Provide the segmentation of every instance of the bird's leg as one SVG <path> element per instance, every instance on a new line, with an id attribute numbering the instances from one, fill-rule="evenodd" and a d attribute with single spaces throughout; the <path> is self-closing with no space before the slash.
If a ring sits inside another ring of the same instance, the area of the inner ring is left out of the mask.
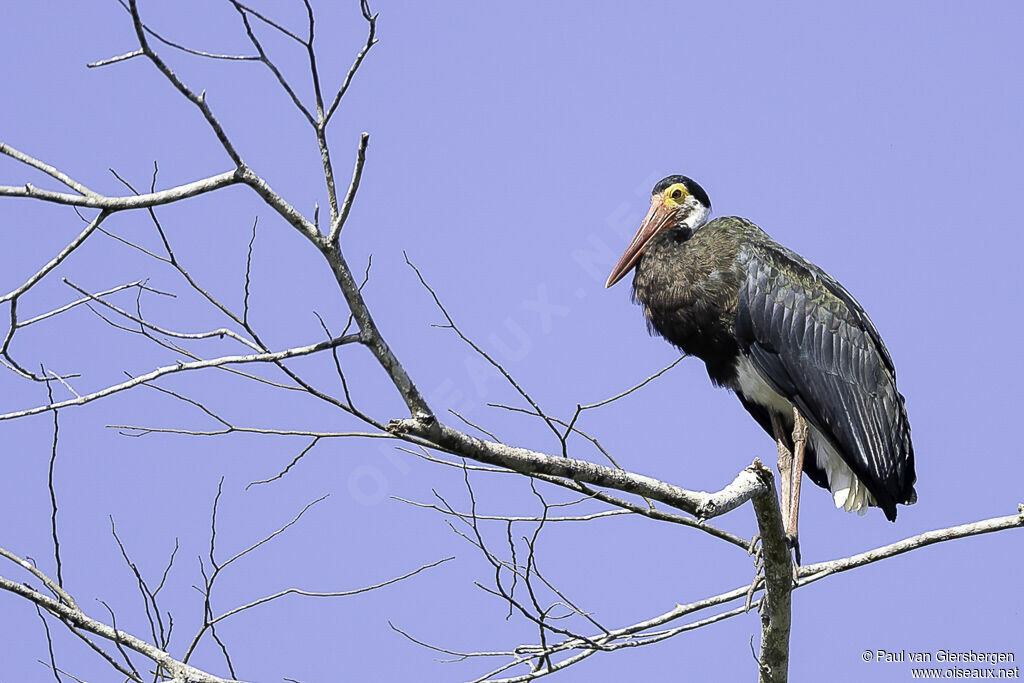
<path id="1" fill-rule="evenodd" d="M 808 434 L 807 422 L 796 407 L 793 408 L 794 426 L 792 437 L 793 447 L 793 456 L 791 486 L 791 494 L 792 498 L 789 508 L 789 516 L 786 520 L 786 530 L 790 543 L 794 550 L 797 566 L 801 561 L 798 534 L 798 523 L 800 496 L 805 450 Z"/>
<path id="2" fill-rule="evenodd" d="M 788 434 L 779 415 L 772 410 L 771 415 L 771 421 L 779 455 L 778 462 L 778 467 L 780 475 L 780 500 L 782 516 L 788 537 L 789 527 L 792 477 L 793 456 L 788 443 Z"/>

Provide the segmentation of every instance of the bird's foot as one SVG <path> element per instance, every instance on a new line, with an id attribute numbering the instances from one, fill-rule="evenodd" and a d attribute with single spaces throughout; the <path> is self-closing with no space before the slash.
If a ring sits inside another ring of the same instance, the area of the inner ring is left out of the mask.
<path id="1" fill-rule="evenodd" d="M 798 535 L 794 532 L 786 533 L 786 540 L 787 544 L 794 554 L 795 565 L 798 566 L 801 564 L 801 555 L 799 539 Z"/>
<path id="2" fill-rule="evenodd" d="M 799 539 L 796 533 L 786 533 L 786 540 L 787 544 L 793 553 L 793 561 L 791 564 L 794 584 L 796 584 L 799 574 L 799 567 L 801 563 L 801 556 Z"/>

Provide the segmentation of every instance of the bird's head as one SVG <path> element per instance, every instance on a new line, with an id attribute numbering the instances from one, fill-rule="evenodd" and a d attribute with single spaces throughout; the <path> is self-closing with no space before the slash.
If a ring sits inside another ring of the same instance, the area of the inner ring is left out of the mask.
<path id="1" fill-rule="evenodd" d="M 671 175 L 658 182 L 653 188 L 650 209 L 636 234 L 628 246 L 607 280 L 606 287 L 610 287 L 620 280 L 634 267 L 653 238 L 664 230 L 675 228 L 684 228 L 692 232 L 705 222 L 711 210 L 710 200 L 702 187 L 690 178 L 680 175 Z"/>

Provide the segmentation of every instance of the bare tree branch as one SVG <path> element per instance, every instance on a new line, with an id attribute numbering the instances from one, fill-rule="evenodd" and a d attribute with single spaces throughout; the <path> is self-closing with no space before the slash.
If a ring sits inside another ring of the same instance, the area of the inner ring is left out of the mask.
<path id="1" fill-rule="evenodd" d="M 579 405 L 578 412 L 589 410 L 608 405 L 621 399 L 637 391 L 663 375 L 675 367 L 687 357 L 681 354 L 678 358 L 660 370 L 640 382 L 625 390 L 611 397 L 592 404 Z"/>
<path id="2" fill-rule="evenodd" d="M 138 288 L 153 292 L 158 291 L 146 286 L 142 280 L 122 285 L 121 285 L 93 294 L 89 295 L 27 320 L 18 322 L 17 327 L 22 328 L 59 315 L 77 306 L 108 296 L 117 292 L 132 288 Z"/>
<path id="3" fill-rule="evenodd" d="M 421 572 L 454 559 L 454 557 L 447 557 L 431 563 L 424 564 L 416 569 L 401 575 L 372 585 L 346 591 L 328 592 L 316 592 L 295 588 L 289 588 L 232 609 L 212 619 L 211 624 L 217 623 L 243 611 L 288 595 L 298 595 L 308 597 L 344 597 L 372 591 L 398 582 L 411 577 Z"/>
<path id="4" fill-rule="evenodd" d="M 81 233 L 58 254 L 20 286 L 0 297 L 0 302 L 13 301 L 26 292 L 55 268 L 87 239 L 100 225 L 110 213 L 104 211 L 99 214 Z M 12 326 L 12 330 L 18 326 L 16 322 Z M 5 342 L 5 350 L 7 345 Z"/>
<path id="5" fill-rule="evenodd" d="M 746 551 L 750 544 L 748 540 L 707 524 L 702 521 L 667 512 L 648 506 L 640 505 L 585 486 L 579 482 L 542 474 L 529 474 L 539 480 L 584 494 L 589 498 L 610 504 L 636 514 L 656 520 L 669 522 L 695 528 L 726 541 Z M 465 465 L 434 457 L 425 452 L 418 452 L 413 450 L 400 448 L 400 450 L 425 460 L 446 466 L 458 468 L 466 467 L 471 470 L 505 474 L 517 474 L 517 470 L 505 468 L 491 468 L 469 465 Z"/>
<path id="6" fill-rule="evenodd" d="M 73 626 L 77 628 L 123 646 L 148 658 L 166 669 L 181 680 L 193 681 L 197 683 L 225 683 L 229 680 L 212 675 L 176 660 L 167 653 L 139 638 L 121 629 L 117 629 L 89 617 L 76 608 L 53 599 L 21 584 L 0 576 L 0 589 L 7 591 L 25 598 Z"/>
<path id="7" fill-rule="evenodd" d="M 50 497 L 51 511 L 51 535 L 53 547 L 57 581 L 58 586 L 63 587 L 62 563 L 61 559 L 60 546 L 57 524 L 58 505 L 54 482 L 54 473 L 57 455 L 59 439 L 59 411 L 53 410 L 53 433 L 50 458 L 49 460 L 47 484 Z M 53 403 L 53 397 L 52 388 L 48 380 L 46 383 L 48 402 Z M 45 376 L 45 367 L 41 373 Z"/>
<path id="8" fill-rule="evenodd" d="M 294 105 L 303 115 L 310 124 L 316 126 L 315 120 L 276 65 L 269 57 L 254 32 L 247 16 L 251 11 L 239 2 L 232 1 L 232 4 L 239 13 L 250 41 L 258 52 L 257 60 L 262 62 L 272 73 L 278 82 L 286 92 Z"/>
<path id="9" fill-rule="evenodd" d="M 607 517 L 635 514 L 627 510 L 605 510 L 605 511 L 589 514 L 570 516 L 552 517 L 518 516 L 476 515 L 476 519 L 483 521 L 528 522 L 544 522 L 549 523 L 583 521 L 590 521 Z M 409 500 L 396 496 L 392 496 L 393 499 L 414 506 L 434 510 L 446 515 L 455 516 L 464 519 L 469 519 L 469 514 L 443 508 L 435 505 Z"/>
<path id="10" fill-rule="evenodd" d="M 705 520 L 728 512 L 765 490 L 763 483 L 748 470 L 744 470 L 730 486 L 715 494 L 694 492 L 648 477 L 579 460 L 550 455 L 475 438 L 434 421 L 407 419 L 391 421 L 387 426 L 392 433 L 423 438 L 447 450 L 484 463 L 501 466 L 525 474 L 542 474 L 624 491 L 662 502 Z"/>
<path id="11" fill-rule="evenodd" d="M 59 204 L 103 210 L 107 213 L 126 210 L 140 209 L 169 204 L 217 190 L 243 181 L 238 171 L 230 171 L 221 174 L 161 191 L 126 197 L 110 197 L 94 194 L 84 195 L 57 192 L 40 189 L 30 184 L 19 186 L 0 186 L 0 196 L 28 198 Z M 97 225 L 103 219 L 97 219 Z"/>
<path id="12" fill-rule="evenodd" d="M 40 570 L 31 562 L 16 555 L 8 550 L 0 547 L 0 555 L 25 569 L 42 582 L 65 604 L 77 610 L 78 607 L 71 595 L 66 592 L 61 586 Z"/>
<path id="13" fill-rule="evenodd" d="M 551 669 L 536 669 L 522 676 L 501 679 L 495 678 L 497 674 L 513 666 L 524 664 L 540 656 L 541 650 L 536 646 L 523 646 L 516 649 L 517 655 L 514 661 L 475 680 L 505 683 L 530 681 L 564 669 L 602 650 L 607 651 L 650 644 L 748 612 L 748 607 L 741 606 L 701 620 L 670 629 L 658 631 L 652 630 L 694 613 L 744 599 L 748 590 L 748 586 L 740 586 L 730 591 L 685 605 L 679 605 L 661 615 L 603 634 L 597 634 L 589 638 L 602 644 L 601 650 L 592 649 L 582 640 L 568 640 L 552 645 L 547 651 L 547 655 L 572 650 L 580 650 L 577 654 L 553 664 Z M 806 566 L 801 569 L 801 577 L 792 588 L 801 588 L 834 573 L 844 571 L 892 557 L 926 545 L 1014 528 L 1024 528 L 1024 504 L 1017 514 L 928 532 L 846 558 Z M 788 547 L 777 546 L 779 564 L 777 578 L 781 586 L 792 582 L 792 574 L 784 574 L 782 557 L 788 557 Z M 760 606 L 764 598 L 753 601 L 753 606 Z M 765 582 L 761 581 L 756 586 L 758 590 L 763 590 Z M 777 513 L 779 517 L 779 529 L 781 529 L 781 513 Z M 762 504 L 770 505 L 767 496 Z M 467 658 L 478 653 L 466 653 Z"/>
<path id="14" fill-rule="evenodd" d="M 789 646 L 791 618 L 791 595 L 794 573 L 790 550 L 785 533 L 779 501 L 776 495 L 771 471 L 756 459 L 751 468 L 768 489 L 751 499 L 759 528 L 764 568 L 764 595 L 761 601 L 762 638 L 759 665 L 759 683 L 784 683 L 788 680 Z"/>
<path id="15" fill-rule="evenodd" d="M 421 272 L 409 259 L 407 254 L 404 254 L 406 263 L 415 273 L 421 284 L 431 296 L 435 304 L 445 318 L 446 324 L 440 327 L 450 329 L 476 353 L 494 367 L 517 392 L 533 409 L 535 414 L 543 419 L 549 428 L 557 438 L 561 438 L 561 434 L 552 421 L 534 400 L 521 386 L 503 366 L 495 360 L 467 336 L 462 331 L 456 324 L 436 293 L 426 281 Z"/>
<path id="16" fill-rule="evenodd" d="M 63 679 L 60 676 L 60 672 L 56 664 L 55 656 L 51 634 L 48 623 L 42 611 L 42 608 L 37 605 L 35 607 L 38 615 L 43 625 L 46 638 L 49 658 L 49 667 L 53 672 L 55 680 L 59 683 L 63 683 Z M 45 665 L 45 662 L 40 662 Z"/>
<path id="17" fill-rule="evenodd" d="M 160 327 L 126 311 L 103 299 L 98 295 L 91 294 L 66 278 L 62 278 L 63 282 L 86 298 L 95 302 L 113 311 L 137 324 L 154 332 L 175 338 L 189 340 L 218 339 L 228 337 L 259 353 L 265 349 L 228 328 L 221 328 L 204 332 L 192 333 L 180 332 Z"/>
<path id="18" fill-rule="evenodd" d="M 806 565 L 800 568 L 798 585 L 802 586 L 836 573 L 842 572 L 937 543 L 1014 528 L 1024 527 L 1024 503 L 1018 507 L 1018 514 L 990 519 L 927 532 L 907 539 L 848 557 L 832 561 Z"/>
<path id="19" fill-rule="evenodd" d="M 212 53 L 194 49 L 188 47 L 170 40 L 158 33 L 150 27 L 143 23 L 143 28 L 145 32 L 167 46 L 191 55 L 217 60 L 238 61 L 251 61 L 258 60 L 258 56 L 246 55 L 233 55 Z M 124 0 L 118 0 L 118 2 L 127 13 L 131 14 L 131 10 L 128 5 Z M 104 65 L 103 63 L 97 62 L 86 65 L 91 68 Z M 135 52 L 141 56 L 144 52 L 140 50 Z M 108 63 L 112 60 L 103 60 Z"/>
<path id="20" fill-rule="evenodd" d="M 0 141 L 0 153 L 11 157 L 18 161 L 43 172 L 83 196 L 99 197 L 100 196 L 83 184 L 77 181 L 58 169 L 18 150 Z"/>
<path id="21" fill-rule="evenodd" d="M 253 354 L 245 356 L 227 356 L 206 360 L 161 367 L 143 375 L 138 376 L 120 384 L 111 386 L 96 392 L 76 398 L 20 411 L 0 415 L 0 421 L 18 418 L 71 406 L 77 406 L 150 382 L 165 375 L 238 363 L 266 363 L 314 353 L 341 345 L 360 341 L 360 334 L 355 334 L 325 342 L 302 347 L 297 347 L 274 353 Z"/>
<path id="22" fill-rule="evenodd" d="M 136 57 L 144 56 L 144 51 L 140 49 L 135 50 L 108 58 L 87 63 L 87 68 L 97 68 L 106 66 L 135 58 Z"/>
<path id="23" fill-rule="evenodd" d="M 372 46 L 377 42 L 375 38 L 377 14 L 371 14 L 368 0 L 360 0 L 360 5 L 363 16 L 368 24 L 368 35 L 366 43 L 357 55 L 344 80 L 323 118 L 325 125 L 330 121 L 350 86 L 355 75 Z"/>
<path id="24" fill-rule="evenodd" d="M 339 213 L 336 218 L 332 220 L 330 232 L 328 239 L 331 244 L 337 247 L 340 238 L 340 234 L 346 222 L 359 187 L 365 162 L 369 136 L 367 132 L 361 134 L 352 178 Z"/>
<path id="25" fill-rule="evenodd" d="M 186 86 L 151 47 L 147 39 L 144 25 L 138 10 L 137 0 L 129 0 L 129 10 L 135 29 L 137 39 L 144 54 L 179 92 L 184 97 L 198 108 L 218 139 L 222 146 L 237 168 L 242 168 L 244 163 L 219 122 L 206 102 L 205 92 L 198 95 Z"/>

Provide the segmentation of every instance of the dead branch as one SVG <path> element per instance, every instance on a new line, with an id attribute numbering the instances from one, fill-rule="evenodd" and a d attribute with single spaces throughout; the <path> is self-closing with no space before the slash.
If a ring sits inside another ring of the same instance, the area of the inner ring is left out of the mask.
<path id="1" fill-rule="evenodd" d="M 701 519 L 710 519 L 734 509 L 765 490 L 765 485 L 747 469 L 741 472 L 735 481 L 722 491 L 712 494 L 691 491 L 648 477 L 580 460 L 551 455 L 479 439 L 432 420 L 403 419 L 390 422 L 386 427 L 394 434 L 419 437 L 437 445 L 443 449 L 477 461 L 506 468 L 523 474 L 552 476 L 640 495 L 666 504 L 689 513 Z"/>
<path id="2" fill-rule="evenodd" d="M 748 587 L 744 585 L 721 594 L 676 607 L 662 614 L 631 625 L 588 637 L 602 646 L 595 650 L 583 640 L 567 640 L 553 644 L 544 650 L 538 645 L 524 645 L 517 648 L 513 661 L 475 680 L 496 683 L 519 683 L 543 677 L 564 669 L 600 651 L 609 652 L 624 648 L 644 646 L 669 639 L 683 633 L 747 613 L 749 609 L 743 605 L 700 620 L 669 629 L 655 630 L 692 614 L 746 599 Z M 1017 514 L 994 518 L 950 528 L 927 532 L 853 556 L 807 566 L 801 570 L 801 577 L 794 585 L 784 566 L 788 561 L 788 546 L 774 541 L 775 579 L 783 590 L 788 583 L 796 590 L 830 575 L 889 558 L 927 545 L 1014 528 L 1024 528 L 1024 504 Z M 534 661 L 543 654 L 549 656 L 572 651 L 577 653 L 554 663 L 550 669 L 535 668 L 528 674 L 507 678 L 495 678 L 500 672 Z M 777 516 L 778 531 L 782 529 L 777 499 L 774 503 L 776 514 L 766 511 L 768 518 Z M 500 656 L 504 653 L 459 653 L 466 656 Z M 757 591 L 765 591 L 764 580 L 756 584 Z M 761 662 L 765 664 L 765 648 L 762 642 Z M 763 597 L 754 601 L 752 606 L 761 607 Z M 768 526 L 777 524 L 769 519 Z M 762 505 L 770 505 L 766 498 Z"/>
<path id="3" fill-rule="evenodd" d="M 111 386 L 97 392 L 60 402 L 0 415 L 0 421 L 14 419 L 71 406 L 79 406 L 142 384 L 148 383 L 165 375 L 239 363 L 265 363 L 315 353 L 341 345 L 360 341 L 360 335 L 356 334 L 304 347 L 297 347 L 274 353 L 253 354 L 245 356 L 227 356 L 206 360 L 161 367 L 148 373 L 133 378 L 120 384 Z"/>
<path id="4" fill-rule="evenodd" d="M 121 629 L 115 628 L 88 616 L 81 610 L 42 594 L 24 585 L 0 576 L 0 589 L 23 597 L 76 628 L 127 648 L 149 659 L 168 671 L 179 680 L 195 681 L 197 683 L 226 683 L 230 680 L 218 677 L 195 668 L 175 659 L 155 646 Z"/>
<path id="5" fill-rule="evenodd" d="M 789 547 L 786 537 L 779 500 L 776 495 L 771 470 L 762 465 L 759 460 L 755 460 L 751 468 L 756 476 L 765 484 L 767 491 L 751 498 L 760 535 L 764 570 L 764 592 L 761 602 L 762 637 L 759 664 L 759 683 L 785 683 L 788 679 L 789 643 L 791 620 L 791 594 L 793 583 L 793 566 Z"/>

